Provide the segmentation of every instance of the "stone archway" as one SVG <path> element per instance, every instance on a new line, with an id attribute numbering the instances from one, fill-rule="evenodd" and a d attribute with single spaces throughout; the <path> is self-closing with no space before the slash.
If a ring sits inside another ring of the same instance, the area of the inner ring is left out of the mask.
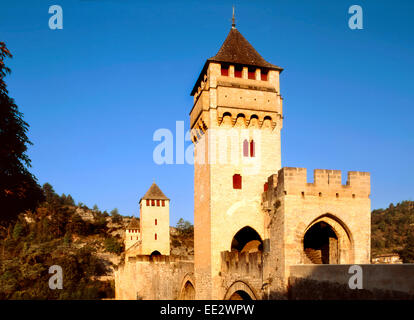
<path id="1" fill-rule="evenodd" d="M 183 279 L 180 293 L 179 300 L 195 300 L 195 288 L 194 283 L 190 275 L 191 274 L 186 274 L 186 275 Z"/>
<path id="2" fill-rule="evenodd" d="M 231 251 L 246 252 L 254 252 L 263 251 L 263 242 L 260 236 L 257 231 L 250 227 L 246 226 L 238 231 L 233 237 L 231 245 Z"/>
<path id="3" fill-rule="evenodd" d="M 316 219 L 309 224 L 302 234 L 301 243 L 302 262 L 310 264 L 348 264 L 353 263 L 353 243 L 351 235 L 344 223 L 334 216 L 329 214 L 326 214 Z"/>
<path id="4" fill-rule="evenodd" d="M 229 287 L 224 297 L 224 300 L 257 300 L 256 295 L 253 290 L 252 290 L 248 284 L 242 281 L 236 281 Z"/>

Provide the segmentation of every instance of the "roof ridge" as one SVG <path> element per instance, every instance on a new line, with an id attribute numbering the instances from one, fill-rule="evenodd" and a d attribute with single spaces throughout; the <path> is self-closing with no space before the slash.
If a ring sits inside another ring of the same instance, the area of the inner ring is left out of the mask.
<path id="1" fill-rule="evenodd" d="M 275 69 L 283 69 L 266 61 L 249 42 L 238 30 L 239 29 L 235 28 L 231 28 L 225 40 L 219 50 L 215 56 L 208 59 L 208 61 L 226 62 L 230 63 L 250 65 L 255 66 L 268 68 Z"/>
<path id="2" fill-rule="evenodd" d="M 155 182 L 153 182 L 149 189 L 141 199 L 149 199 L 160 200 L 158 199 L 165 200 L 170 200 L 161 190 Z"/>

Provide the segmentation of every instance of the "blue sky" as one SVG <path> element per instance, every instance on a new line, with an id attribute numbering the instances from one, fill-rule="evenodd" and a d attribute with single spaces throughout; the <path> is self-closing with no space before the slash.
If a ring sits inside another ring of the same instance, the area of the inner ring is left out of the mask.
<path id="1" fill-rule="evenodd" d="M 0 14 L 0 39 L 6 43 L 15 58 L 7 61 L 13 74 L 6 78 L 9 90 L 30 126 L 29 137 L 34 144 L 29 151 L 33 166 L 31 170 L 41 183 L 50 182 L 57 192 L 68 194 L 91 207 L 96 203 L 102 211 L 117 208 L 125 215 L 138 215 L 138 201 L 154 180 L 171 200 L 171 223 L 175 224 L 180 217 L 193 221 L 193 167 L 189 165 L 156 165 L 151 154 L 158 143 L 152 140 L 154 131 L 160 128 L 170 128 L 174 133 L 176 121 L 184 121 L 188 130 L 192 99 L 190 92 L 206 59 L 216 54 L 230 29 L 232 3 L 236 5 L 237 28 L 267 61 L 285 68 L 281 76 L 281 91 L 284 98 L 284 127 L 282 131 L 282 166 L 307 167 L 310 181 L 315 168 L 343 170 L 343 182 L 349 170 L 370 171 L 372 184 L 372 208 L 388 207 L 389 203 L 414 199 L 414 132 L 413 127 L 414 75 L 414 18 L 414 3 L 409 1 L 358 0 L 354 1 L 141 1 L 74 1 L 20 1 L 2 0 Z M 364 30 L 351 30 L 348 26 L 348 8 L 355 3 L 361 5 L 364 11 Z M 63 7 L 63 30 L 48 29 L 49 6 L 55 4 Z"/>

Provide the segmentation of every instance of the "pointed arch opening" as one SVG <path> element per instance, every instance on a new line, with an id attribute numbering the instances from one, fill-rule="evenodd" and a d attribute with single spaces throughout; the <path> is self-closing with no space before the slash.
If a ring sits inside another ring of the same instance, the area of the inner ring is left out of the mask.
<path id="1" fill-rule="evenodd" d="M 250 227 L 246 226 L 238 231 L 234 236 L 232 240 L 231 247 L 231 251 L 246 252 L 263 252 L 263 242 L 260 236 L 257 231 Z"/>
<path id="2" fill-rule="evenodd" d="M 184 286 L 181 293 L 181 300 L 194 300 L 195 298 L 195 289 L 193 285 L 190 281 L 187 281 Z"/>
<path id="3" fill-rule="evenodd" d="M 353 251 L 353 244 L 352 237 L 347 227 L 333 215 L 327 214 L 314 220 L 306 229 L 302 238 L 303 252 L 303 262 L 309 264 L 348 264 L 353 263 L 354 258 Z"/>
<path id="4" fill-rule="evenodd" d="M 331 226 L 325 222 L 321 221 L 322 222 L 315 223 L 306 233 L 304 237 L 304 251 L 308 259 L 314 264 L 338 264 L 338 238 Z"/>

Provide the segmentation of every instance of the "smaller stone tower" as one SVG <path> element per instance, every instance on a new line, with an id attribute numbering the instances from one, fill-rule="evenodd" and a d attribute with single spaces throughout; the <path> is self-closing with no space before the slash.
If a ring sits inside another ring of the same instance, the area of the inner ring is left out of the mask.
<path id="1" fill-rule="evenodd" d="M 140 200 L 140 233 L 141 247 L 140 254 L 145 255 L 157 254 L 166 255 L 170 255 L 170 241 L 169 218 L 169 205 L 170 199 L 164 195 L 164 194 L 154 182 L 144 196 Z"/>
<path id="2" fill-rule="evenodd" d="M 125 235 L 125 250 L 127 250 L 130 248 L 135 244 L 139 242 L 140 238 L 139 228 L 139 224 L 138 220 L 134 217 L 133 217 L 127 227 Z"/>

